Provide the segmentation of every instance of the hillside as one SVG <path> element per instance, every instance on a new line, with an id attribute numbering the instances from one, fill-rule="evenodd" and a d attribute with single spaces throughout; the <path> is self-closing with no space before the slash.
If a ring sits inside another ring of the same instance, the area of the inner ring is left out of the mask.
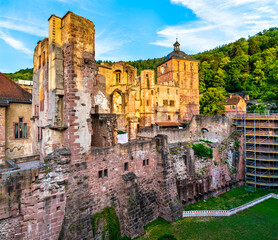
<path id="1" fill-rule="evenodd" d="M 31 69 L 25 68 L 27 69 L 22 69 L 14 73 L 5 73 L 6 76 L 13 80 L 16 80 L 20 79 L 25 80 L 32 80 L 33 74 L 33 69 Z"/>
<path id="2" fill-rule="evenodd" d="M 200 93 L 204 93 L 209 88 L 217 88 L 224 92 L 248 92 L 251 99 L 258 99 L 264 101 L 278 101 L 278 28 L 271 28 L 246 39 L 242 38 L 232 43 L 207 51 L 190 56 L 200 61 L 199 66 Z M 126 63 L 138 68 L 138 76 L 141 70 L 146 69 L 152 69 L 156 71 L 156 66 L 163 61 L 164 57 L 145 60 L 129 61 Z M 5 74 L 12 79 L 32 79 L 32 69 L 25 69 L 12 74 Z M 99 63 L 102 61 L 96 61 Z"/>

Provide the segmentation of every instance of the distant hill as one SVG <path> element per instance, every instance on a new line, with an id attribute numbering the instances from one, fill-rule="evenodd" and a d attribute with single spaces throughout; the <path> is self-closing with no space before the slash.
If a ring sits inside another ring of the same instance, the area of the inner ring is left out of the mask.
<path id="1" fill-rule="evenodd" d="M 27 69 L 22 69 L 14 73 L 5 73 L 6 76 L 13 80 L 23 79 L 24 80 L 32 80 L 33 74 L 33 69 L 31 68 L 25 68 Z"/>
<path id="2" fill-rule="evenodd" d="M 278 28 L 271 28 L 246 39 L 242 38 L 232 43 L 221 46 L 214 49 L 190 56 L 200 61 L 199 66 L 200 93 L 205 92 L 208 88 L 215 87 L 225 92 L 246 92 L 250 95 L 251 99 L 259 99 L 263 101 L 278 101 Z M 126 63 L 138 68 L 138 76 L 141 70 L 146 69 L 152 69 L 156 71 L 156 66 L 164 60 L 164 57 L 157 58 L 145 60 L 129 61 Z M 32 69 L 25 69 L 12 74 L 5 74 L 12 79 L 32 79 Z M 103 61 L 96 61 L 99 63 Z"/>

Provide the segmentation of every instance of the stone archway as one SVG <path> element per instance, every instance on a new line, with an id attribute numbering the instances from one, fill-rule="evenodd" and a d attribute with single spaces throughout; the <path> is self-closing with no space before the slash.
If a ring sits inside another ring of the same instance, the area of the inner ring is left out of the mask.
<path id="1" fill-rule="evenodd" d="M 112 113 L 119 114 L 123 114 L 124 104 L 124 100 L 122 94 L 123 93 L 119 90 L 114 90 L 112 94 L 111 95 L 111 103 L 112 109 L 111 107 Z"/>

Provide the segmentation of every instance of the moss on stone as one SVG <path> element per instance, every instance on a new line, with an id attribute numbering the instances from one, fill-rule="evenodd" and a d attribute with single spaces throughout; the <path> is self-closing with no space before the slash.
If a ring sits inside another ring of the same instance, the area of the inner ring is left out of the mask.
<path id="1" fill-rule="evenodd" d="M 95 236 L 100 223 L 101 218 L 103 221 L 103 228 L 102 239 L 105 239 L 106 234 L 108 233 L 109 239 L 112 240 L 117 240 L 121 238 L 120 225 L 119 219 L 114 208 L 112 207 L 105 207 L 102 212 L 103 213 L 96 212 L 98 213 L 95 213 L 92 219 L 92 223 L 93 231 L 94 236 Z"/>

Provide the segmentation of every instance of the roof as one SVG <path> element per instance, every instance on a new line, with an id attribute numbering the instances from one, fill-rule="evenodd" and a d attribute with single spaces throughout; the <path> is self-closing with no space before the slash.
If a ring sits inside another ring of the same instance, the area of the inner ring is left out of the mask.
<path id="1" fill-rule="evenodd" d="M 182 126 L 182 124 L 175 122 L 155 122 L 156 125 L 166 127 L 173 127 L 176 126 L 174 127 Z"/>
<path id="2" fill-rule="evenodd" d="M 237 105 L 242 98 L 243 101 L 243 98 L 237 95 L 234 95 L 230 97 L 226 97 L 226 101 L 225 105 Z"/>
<path id="3" fill-rule="evenodd" d="M 13 102 L 32 103 L 32 94 L 25 90 L 16 83 L 0 72 L 0 104 L 8 104 L 9 102 Z"/>
<path id="4" fill-rule="evenodd" d="M 198 60 L 196 60 L 188 56 L 185 52 L 181 51 L 180 50 L 180 45 L 177 41 L 173 44 L 174 47 L 174 51 L 173 51 L 167 55 L 162 63 L 158 65 L 158 66 L 166 62 L 171 59 L 179 59 L 183 60 L 196 61 L 198 62 Z"/>

